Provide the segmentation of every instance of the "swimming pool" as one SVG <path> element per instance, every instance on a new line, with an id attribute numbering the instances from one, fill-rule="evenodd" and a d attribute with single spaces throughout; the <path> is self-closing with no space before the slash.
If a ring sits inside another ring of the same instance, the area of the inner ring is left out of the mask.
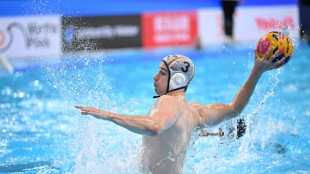
<path id="1" fill-rule="evenodd" d="M 253 64 L 253 45 L 211 48 L 201 51 L 189 49 L 134 50 L 125 50 L 78 56 L 69 56 L 55 60 L 39 60 L 27 65 L 20 62 L 14 63 L 16 73 L 12 74 L 0 71 L 0 172 L 7 173 L 17 172 L 32 173 L 139 173 L 137 153 L 141 144 L 141 136 L 130 132 L 109 122 L 104 122 L 88 116 L 82 116 L 77 109 L 73 108 L 74 104 L 87 105 L 131 115 L 146 114 L 155 101 L 152 97 L 155 93 L 153 89 L 153 76 L 157 71 L 161 59 L 167 55 L 176 53 L 185 55 L 191 58 L 196 66 L 196 74 L 187 92 L 187 98 L 189 102 L 211 103 L 216 102 L 227 103 L 231 101 L 248 76 Z M 193 135 L 184 167 L 184 173 L 306 173 L 310 171 L 310 138 L 309 134 L 310 110 L 310 74 L 308 69 L 310 65 L 310 47 L 301 43 L 295 50 L 293 58 L 284 68 L 265 73 L 259 82 L 255 92 L 241 117 L 245 117 L 248 128 L 245 135 L 237 141 L 235 137 L 230 139 L 227 135 L 221 138 L 217 137 L 203 137 L 197 138 L 197 133 Z M 232 127 L 236 127 L 236 119 L 205 129 L 211 131 L 217 130 L 220 126 L 225 132 Z"/>

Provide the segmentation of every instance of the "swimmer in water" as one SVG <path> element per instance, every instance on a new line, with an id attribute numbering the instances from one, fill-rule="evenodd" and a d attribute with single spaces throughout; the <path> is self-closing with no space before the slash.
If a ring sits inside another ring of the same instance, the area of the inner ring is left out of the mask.
<path id="1" fill-rule="evenodd" d="M 191 138 L 192 132 L 203 129 L 207 126 L 213 126 L 225 120 L 239 116 L 247 104 L 253 92 L 258 81 L 263 73 L 269 70 L 275 69 L 278 64 L 281 64 L 284 59 L 273 63 L 272 60 L 278 55 L 278 51 L 268 60 L 267 58 L 271 51 L 272 47 L 269 47 L 267 54 L 261 59 L 255 49 L 255 62 L 253 68 L 249 77 L 233 99 L 231 103 L 227 104 L 216 103 L 212 104 L 192 103 L 188 103 L 186 99 L 186 91 L 187 87 L 193 78 L 195 71 L 194 65 L 190 59 L 181 55 L 171 55 L 164 58 L 159 65 L 159 72 L 153 77 L 155 90 L 158 98 L 153 108 L 149 111 L 148 115 L 129 116 L 95 108 L 75 105 L 75 107 L 81 110 L 81 114 L 86 115 L 91 115 L 99 119 L 110 121 L 135 133 L 142 135 L 141 162 L 141 170 L 146 173 L 159 174 L 167 173 L 176 174 L 182 174 L 187 150 Z"/>

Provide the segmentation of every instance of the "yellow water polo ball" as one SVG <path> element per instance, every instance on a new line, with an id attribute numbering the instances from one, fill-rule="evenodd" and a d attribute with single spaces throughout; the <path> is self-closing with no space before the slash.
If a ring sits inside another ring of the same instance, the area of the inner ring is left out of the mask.
<path id="1" fill-rule="evenodd" d="M 281 32 L 273 31 L 262 36 L 259 41 L 257 45 L 257 50 L 260 57 L 264 57 L 269 47 L 272 46 L 274 47 L 269 56 L 268 57 L 269 60 L 278 49 L 279 51 L 279 55 L 271 62 L 275 62 L 278 61 L 282 59 L 285 59 L 283 63 L 279 64 L 276 68 L 279 68 L 286 64 L 291 58 L 293 54 L 293 46 L 292 42 L 290 38 Z"/>

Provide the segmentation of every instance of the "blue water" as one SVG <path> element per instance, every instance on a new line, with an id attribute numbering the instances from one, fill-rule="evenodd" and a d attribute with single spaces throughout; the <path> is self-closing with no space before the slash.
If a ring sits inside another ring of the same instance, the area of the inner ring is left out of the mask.
<path id="1" fill-rule="evenodd" d="M 138 169 L 137 154 L 141 144 L 141 136 L 130 132 L 109 122 L 102 121 L 88 116 L 83 116 L 72 106 L 76 104 L 92 106 L 129 115 L 146 114 L 154 103 L 153 77 L 157 71 L 161 59 L 170 54 L 183 54 L 191 58 L 196 66 L 196 74 L 187 92 L 188 102 L 214 103 L 212 102 L 229 103 L 249 75 L 253 64 L 253 45 L 227 47 L 223 46 L 200 51 L 190 49 L 126 50 L 71 56 L 50 60 L 33 59 L 32 63 L 19 61 L 12 62 L 16 72 L 12 74 L 0 70 L 0 173 L 22 172 L 27 173 L 139 173 Z M 250 101 L 240 117 L 244 117 L 248 126 L 246 134 L 238 140 L 234 137 L 230 139 L 227 134 L 221 138 L 217 137 L 197 138 L 197 133 L 193 134 L 184 167 L 184 173 L 310 173 L 310 138 L 309 134 L 310 112 L 310 75 L 309 71 L 310 63 L 310 47 L 302 43 L 296 47 L 292 60 L 283 68 L 265 73 L 260 80 Z M 209 131 L 215 131 L 220 127 L 227 133 L 228 129 L 236 127 L 236 119 L 205 129 Z"/>

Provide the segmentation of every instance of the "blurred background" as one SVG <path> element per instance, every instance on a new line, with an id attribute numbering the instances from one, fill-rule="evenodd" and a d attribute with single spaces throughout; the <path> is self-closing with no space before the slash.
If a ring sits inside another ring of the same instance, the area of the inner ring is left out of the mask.
<path id="1" fill-rule="evenodd" d="M 150 1 L 134 0 L 130 1 L 120 0 L 110 2 L 97 0 L 88 1 L 58 0 L 53 1 L 33 0 L 6 0 L 0 2 L 0 55 L 10 59 L 32 57 L 58 57 L 63 54 L 88 50 L 98 51 L 106 49 L 125 48 L 144 48 L 149 49 L 167 47 L 192 47 L 202 49 L 225 43 L 232 44 L 245 44 L 257 41 L 262 34 L 274 30 L 280 30 L 284 27 L 288 26 L 294 39 L 307 38 L 310 22 L 306 19 L 309 14 L 309 2 L 305 0 L 266 0 L 256 1 L 252 0 L 228 1 L 236 4 L 228 6 L 224 9 L 223 4 L 227 1 L 213 0 L 196 0 L 192 2 L 183 0 L 165 0 Z"/>

